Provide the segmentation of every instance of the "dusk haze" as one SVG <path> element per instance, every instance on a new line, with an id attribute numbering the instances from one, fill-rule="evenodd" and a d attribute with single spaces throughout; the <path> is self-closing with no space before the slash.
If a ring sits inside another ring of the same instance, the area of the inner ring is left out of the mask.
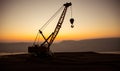
<path id="1" fill-rule="evenodd" d="M 120 27 L 119 29 L 120 23 L 120 15 L 119 0 L 0 0 L 0 42 L 34 42 L 34 41 L 39 29 L 46 23 L 49 19 L 61 6 L 63 4 L 67 2 L 72 2 L 72 16 L 75 20 L 74 24 L 74 28 L 69 27 L 71 26 L 69 20 L 71 17 L 71 8 L 68 8 L 68 10 L 64 21 L 61 29 L 58 35 L 55 40 L 55 42 L 65 40 L 79 40 L 88 39 L 101 38 L 120 37 L 120 32 L 119 34 Z M 57 15 L 55 19 L 47 26 L 43 32 L 44 33 L 46 37 L 48 37 L 54 29 L 57 23 L 60 16 L 60 15 L 61 14 Z M 43 40 L 40 35 L 40 41 L 44 41 Z"/>

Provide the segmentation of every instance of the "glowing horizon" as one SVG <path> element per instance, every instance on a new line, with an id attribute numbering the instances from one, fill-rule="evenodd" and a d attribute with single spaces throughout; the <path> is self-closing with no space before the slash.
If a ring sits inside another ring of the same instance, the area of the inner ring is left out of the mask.
<path id="1" fill-rule="evenodd" d="M 72 36 L 74 35 L 69 36 L 66 34 L 65 36 L 64 34 L 62 35 L 58 34 L 57 38 L 56 36 L 55 42 L 58 42 L 64 40 L 79 40 L 90 39 L 103 38 L 120 38 L 120 37 L 116 36 L 116 34 L 112 34 L 111 36 L 106 34 L 101 33 L 103 34 L 99 34 L 101 35 L 94 33 L 96 34 L 82 34 L 76 35 Z M 26 36 L 24 35 L 15 35 L 11 34 L 13 35 L 5 36 L 0 38 L 1 41 L 0 42 L 34 42 L 36 35 L 35 34 L 31 36 L 27 35 Z M 41 35 L 39 39 L 40 42 L 44 41 L 43 37 Z M 4 39 L 4 37 L 5 37 L 5 38 Z M 6 39 L 6 37 L 7 37 L 7 38 Z M 9 37 L 10 37 L 10 38 L 9 39 Z"/>
<path id="2" fill-rule="evenodd" d="M 70 7 L 68 10 L 64 21 L 62 27 L 55 40 L 55 41 L 68 40 L 79 40 L 86 39 L 103 38 L 116 37 L 120 37 L 119 29 L 120 30 L 119 25 L 120 27 L 119 18 L 119 2 L 116 0 L 110 0 L 112 1 L 104 0 L 81 0 L 67 0 L 70 1 L 71 1 L 73 5 L 72 7 L 73 15 L 74 20 L 75 18 L 74 28 L 69 27 L 72 25 L 69 23 L 70 15 Z M 66 2 L 66 0 L 58 1 L 60 0 L 51 0 L 53 1 L 47 0 L 29 0 L 31 1 L 26 0 L 22 1 L 18 0 L 6 0 L 4 1 L 0 1 L 1 10 L 0 15 L 1 15 L 0 20 L 0 42 L 33 42 L 35 38 L 38 31 L 47 20 Z M 61 14 L 61 12 L 48 26 L 43 33 L 44 33 L 46 37 L 51 34 L 52 31 L 54 31 L 54 29 Z M 42 37 L 43 36 L 40 36 L 40 40 L 43 40 Z"/>

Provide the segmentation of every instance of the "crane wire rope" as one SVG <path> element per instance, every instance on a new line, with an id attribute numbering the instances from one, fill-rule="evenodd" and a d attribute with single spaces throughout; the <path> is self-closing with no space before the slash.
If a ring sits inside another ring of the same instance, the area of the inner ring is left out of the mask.
<path id="1" fill-rule="evenodd" d="M 47 26 L 57 15 L 63 7 L 64 6 L 60 7 L 52 17 L 40 28 L 40 30 L 44 30 L 46 28 L 44 27 L 48 27 Z"/>
<path id="2" fill-rule="evenodd" d="M 39 32 L 38 32 L 33 43 L 34 46 L 35 44 L 35 43 L 38 37 Z"/>
<path id="3" fill-rule="evenodd" d="M 70 7 L 71 11 L 71 20 L 70 18 L 71 28 L 75 27 L 74 26 L 73 24 L 74 22 L 74 18 L 72 16 L 72 6 Z"/>
<path id="4" fill-rule="evenodd" d="M 47 26 L 57 15 L 61 10 L 63 7 L 64 6 L 61 6 L 50 19 L 38 30 L 44 30 L 46 28 L 44 27 L 48 27 Z M 35 38 L 33 45 L 35 45 L 36 42 L 38 38 L 39 32 L 38 32 Z"/>
<path id="5" fill-rule="evenodd" d="M 70 7 L 71 11 L 71 19 L 72 17 L 72 6 Z"/>

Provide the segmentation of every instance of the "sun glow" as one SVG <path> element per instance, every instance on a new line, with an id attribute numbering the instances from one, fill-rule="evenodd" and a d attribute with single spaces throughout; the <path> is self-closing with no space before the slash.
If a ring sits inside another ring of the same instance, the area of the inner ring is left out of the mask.
<path id="1" fill-rule="evenodd" d="M 107 37 L 105 38 L 110 37 L 116 37 L 120 36 L 120 34 L 114 33 L 86 33 L 82 34 L 84 33 L 80 34 L 79 33 L 77 34 L 72 34 L 74 35 L 70 34 L 66 34 L 62 33 L 64 34 L 61 33 L 59 34 L 58 35 L 55 40 L 55 42 L 61 41 L 64 40 L 81 40 L 86 39 L 99 38 L 103 38 Z M 2 42 L 34 42 L 36 35 L 37 34 L 30 34 L 26 35 L 22 34 L 23 35 L 19 34 L 10 34 L 8 35 L 4 35 L 0 36 L 1 37 L 0 40 Z M 40 38 L 39 36 L 39 41 L 44 41 L 43 37 L 40 35 L 39 34 Z M 112 35 L 109 35 L 110 34 Z"/>

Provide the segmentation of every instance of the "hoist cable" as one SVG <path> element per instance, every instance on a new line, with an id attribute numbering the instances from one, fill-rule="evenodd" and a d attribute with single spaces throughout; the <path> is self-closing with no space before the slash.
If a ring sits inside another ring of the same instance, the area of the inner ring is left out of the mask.
<path id="1" fill-rule="evenodd" d="M 63 7 L 64 6 L 60 7 L 54 15 L 43 25 L 40 29 L 40 30 L 44 30 L 47 25 L 52 21 L 52 18 L 53 20 L 60 11 Z"/>
<path id="2" fill-rule="evenodd" d="M 39 40 L 40 36 L 38 34 L 38 40 L 37 38 L 36 42 L 39 43 Z"/>
<path id="3" fill-rule="evenodd" d="M 71 19 L 72 17 L 72 6 L 70 7 L 71 9 Z"/>
<path id="4" fill-rule="evenodd" d="M 34 41 L 33 45 L 35 45 L 35 43 L 38 37 L 39 32 L 38 32 Z"/>
<path id="5" fill-rule="evenodd" d="M 52 18 L 53 20 L 60 11 L 63 7 L 64 6 L 60 7 L 52 17 L 40 28 L 40 30 L 44 30 L 47 25 L 52 21 Z M 33 45 L 35 45 L 36 41 L 39 41 L 37 40 L 38 38 L 39 32 L 38 32 L 34 41 Z"/>

